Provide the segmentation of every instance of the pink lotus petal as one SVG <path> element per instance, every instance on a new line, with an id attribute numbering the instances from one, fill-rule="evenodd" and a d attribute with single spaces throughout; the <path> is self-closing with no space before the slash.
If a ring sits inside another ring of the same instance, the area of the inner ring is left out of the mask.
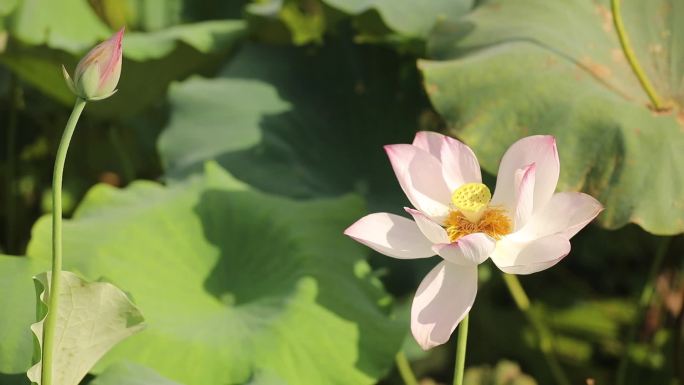
<path id="1" fill-rule="evenodd" d="M 477 265 L 463 266 L 443 261 L 434 268 L 422 281 L 413 300 L 411 311 L 411 328 L 413 336 L 421 347 L 425 350 L 447 342 L 460 321 L 468 314 L 476 297 L 477 289 Z"/>
<path id="2" fill-rule="evenodd" d="M 439 133 L 430 131 L 418 131 L 415 136 L 412 144 L 417 147 L 429 153 L 436 158 L 439 159 L 441 158 L 441 151 L 444 141 L 445 136 Z"/>
<path id="3" fill-rule="evenodd" d="M 494 250 L 497 242 L 492 238 L 482 233 L 474 233 L 462 237 L 456 242 L 444 244 L 437 244 L 432 247 L 436 253 L 449 262 L 461 265 L 477 265 L 485 261 L 491 254 Z"/>
<path id="4" fill-rule="evenodd" d="M 526 241 L 518 241 L 511 237 L 505 237 L 497 242 L 496 248 L 490 257 L 501 271 L 512 274 L 530 274 L 544 270 L 556 264 L 570 252 L 570 242 L 564 235 L 551 235 L 542 238 Z"/>
<path id="5" fill-rule="evenodd" d="M 514 223 L 514 231 L 524 226 L 532 215 L 533 211 L 533 205 L 536 169 L 536 164 L 532 163 L 524 168 L 516 170 L 515 178 L 517 187 L 516 190 L 517 199 L 514 214 L 515 212 Z"/>
<path id="6" fill-rule="evenodd" d="M 431 218 L 440 220 L 447 215 L 450 198 L 450 193 L 443 179 L 441 165 L 438 159 L 432 156 L 427 152 L 415 146 L 406 144 L 385 145 L 386 151 L 398 180 L 404 192 L 413 206 Z"/>
<path id="7" fill-rule="evenodd" d="M 457 140 L 448 136 L 444 136 L 444 143 L 441 148 L 441 152 L 442 170 L 444 178 L 450 190 L 453 191 L 465 183 L 481 183 L 481 173 L 479 163 L 474 153 L 469 147 Z"/>
<path id="8" fill-rule="evenodd" d="M 536 165 L 533 205 L 533 213 L 546 205 L 554 192 L 558 181 L 560 167 L 555 138 L 551 136 L 536 135 L 521 139 L 513 144 L 507 151 L 502 158 L 498 172 L 496 187 L 492 201 L 496 205 L 502 205 L 512 212 L 516 204 L 517 196 L 515 179 L 517 170 L 522 169 L 533 163 Z"/>
<path id="9" fill-rule="evenodd" d="M 373 213 L 362 218 L 346 229 L 344 233 L 359 242 L 387 256 L 402 259 L 409 259 L 426 258 L 435 255 L 431 248 L 432 244 L 421 232 L 415 222 L 397 215 L 386 213 Z"/>
<path id="10" fill-rule="evenodd" d="M 549 235 L 558 234 L 563 235 L 566 239 L 570 239 L 590 222 L 603 210 L 603 206 L 595 199 L 587 194 L 576 192 L 561 192 L 553 195 L 545 207 L 538 211 L 520 231 L 519 237 L 523 239 L 535 239 Z"/>
<path id="11" fill-rule="evenodd" d="M 426 238 L 433 243 L 448 243 L 449 239 L 446 231 L 444 228 L 421 212 L 417 210 L 405 207 L 405 211 L 413 217 L 417 225 Z"/>
<path id="12" fill-rule="evenodd" d="M 123 26 L 119 31 L 103 44 L 107 44 L 109 50 L 111 50 L 111 54 L 106 62 L 104 64 L 104 68 L 100 76 L 100 88 L 101 88 L 110 82 L 114 82 L 114 88 L 118 82 L 121 73 L 122 51 L 122 42 L 125 30 Z"/>

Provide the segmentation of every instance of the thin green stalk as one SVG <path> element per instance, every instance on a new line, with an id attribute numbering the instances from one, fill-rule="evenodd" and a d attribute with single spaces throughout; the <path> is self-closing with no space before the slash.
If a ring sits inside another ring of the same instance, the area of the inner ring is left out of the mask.
<path id="1" fill-rule="evenodd" d="M 531 310 L 530 301 L 528 297 L 516 275 L 506 274 L 502 274 L 508 289 L 514 300 L 519 310 L 521 310 L 535 329 L 540 339 L 540 348 L 555 380 L 558 385 L 570 385 L 571 383 L 557 359 L 554 352 L 553 344 L 553 340 L 550 332 L 543 322 L 536 313 Z"/>
<path id="2" fill-rule="evenodd" d="M 456 355 L 454 375 L 453 385 L 462 385 L 464 376 L 465 367 L 465 363 L 467 344 L 468 331 L 469 323 L 469 315 L 467 315 L 460 323 L 458 327 L 458 335 Z"/>
<path id="3" fill-rule="evenodd" d="M 396 364 L 401 377 L 405 385 L 418 385 L 417 379 L 410 366 L 410 364 L 406 356 L 403 351 L 399 351 L 395 358 Z"/>
<path id="4" fill-rule="evenodd" d="M 43 385 L 52 385 L 54 354 L 55 332 L 58 311 L 62 264 L 62 183 L 64 167 L 69 146 L 79 118 L 86 104 L 85 100 L 77 98 L 72 112 L 66 126 L 58 149 L 54 168 L 52 190 L 53 205 L 52 210 L 52 238 L 53 254 L 48 310 L 44 324 L 43 333 L 42 368 L 41 380 Z"/>
<path id="5" fill-rule="evenodd" d="M 629 361 L 629 350 L 636 338 L 639 327 L 647 309 L 653 297 L 657 275 L 660 270 L 667 252 L 672 237 L 663 238 L 658 246 L 651 264 L 650 270 L 640 296 L 634 320 L 630 328 L 626 342 L 626 347 L 618 368 L 616 382 L 617 385 L 621 385 L 625 383 Z"/>
<path id="6" fill-rule="evenodd" d="M 656 110 L 662 110 L 666 107 L 650 82 L 638 61 L 632 47 L 623 23 L 621 11 L 621 4 L 620 0 L 611 0 L 611 9 L 616 30 L 623 52 L 633 71 L 650 100 Z"/>

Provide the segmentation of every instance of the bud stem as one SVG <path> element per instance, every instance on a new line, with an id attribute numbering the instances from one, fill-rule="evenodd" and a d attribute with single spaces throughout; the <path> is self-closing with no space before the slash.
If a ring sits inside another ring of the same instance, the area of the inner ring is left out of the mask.
<path id="1" fill-rule="evenodd" d="M 54 168 L 52 190 L 52 247 L 53 254 L 51 276 L 51 281 L 48 293 L 48 310 L 43 327 L 41 385 L 52 385 L 54 354 L 55 332 L 58 312 L 62 265 L 62 186 L 63 174 L 68 148 L 75 130 L 78 120 L 86 104 L 85 100 L 78 97 L 66 126 L 57 152 Z"/>

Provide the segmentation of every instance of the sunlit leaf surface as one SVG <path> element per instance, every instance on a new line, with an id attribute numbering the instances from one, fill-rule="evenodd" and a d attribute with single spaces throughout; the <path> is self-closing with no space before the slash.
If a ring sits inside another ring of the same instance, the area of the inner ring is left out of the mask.
<path id="1" fill-rule="evenodd" d="M 58 385 L 77 385 L 104 354 L 121 341 L 138 332 L 144 328 L 143 317 L 139 310 L 120 289 L 108 283 L 100 282 L 88 282 L 69 272 L 62 272 L 62 284 L 59 296 L 59 308 L 56 320 L 52 384 Z M 51 277 L 50 273 L 42 273 L 34 278 L 36 285 L 41 317 L 40 321 L 30 326 L 37 340 L 42 342 L 44 330 L 45 315 L 50 311 L 48 300 L 50 295 Z M 27 371 L 29 379 L 39 385 L 42 385 L 42 359 Z"/>
<path id="2" fill-rule="evenodd" d="M 290 384 L 339 382 L 353 384 L 372 384 L 388 370 L 404 336 L 405 328 L 390 321 L 383 310 L 388 300 L 363 259 L 365 251 L 342 235 L 342 230 L 362 213 L 362 201 L 352 196 L 334 199 L 298 202 L 256 192 L 237 182 L 216 166 L 210 166 L 205 176 L 167 188 L 151 182 L 139 182 L 122 191 L 99 185 L 89 193 L 72 220 L 65 224 L 65 268 L 95 279 L 102 276 L 129 292 L 145 315 L 148 326 L 145 331 L 125 341 L 106 356 L 99 368 L 121 359 L 148 366 L 163 376 L 187 385 L 246 382 L 262 367 Z M 49 221 L 46 217 L 36 227 L 28 252 L 30 261 L 49 259 Z M 30 342 L 24 333 L 7 336 L 17 347 Z M 13 304 L 22 314 L 29 315 L 34 303 Z"/>
<path id="3" fill-rule="evenodd" d="M 557 136 L 561 163 L 560 190 L 583 190 L 598 198 L 607 208 L 598 220 L 606 227 L 613 228 L 632 222 L 655 234 L 674 234 L 684 231 L 684 197 L 681 193 L 684 182 L 684 125 L 681 112 L 684 68 L 684 29 L 677 20 L 684 18 L 684 5 L 678 1 L 624 2 L 626 27 L 634 43 L 636 53 L 659 92 L 673 106 L 668 112 L 655 112 L 648 107 L 648 99 L 626 61 L 613 26 L 607 2 L 523 0 L 514 2 L 491 0 L 457 23 L 444 23 L 435 31 L 430 42 L 430 51 L 434 60 L 419 62 L 426 80 L 425 87 L 436 108 L 446 119 L 454 132 L 472 146 L 489 172 L 496 172 L 499 159 L 508 145 L 522 136 L 545 133 Z"/>

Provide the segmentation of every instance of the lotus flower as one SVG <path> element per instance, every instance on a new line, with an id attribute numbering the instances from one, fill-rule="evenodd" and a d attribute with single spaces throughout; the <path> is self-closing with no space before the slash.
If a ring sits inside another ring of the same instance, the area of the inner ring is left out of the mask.
<path id="1" fill-rule="evenodd" d="M 62 67 L 64 77 L 71 91 L 84 100 L 100 100 L 108 97 L 116 92 L 116 87 L 120 78 L 122 59 L 122 42 L 124 31 L 123 27 L 117 32 L 111 38 L 101 43 L 89 51 L 81 60 L 76 67 L 73 80 L 71 78 L 65 68 Z"/>
<path id="2" fill-rule="evenodd" d="M 562 260 L 570 251 L 570 239 L 602 211 L 602 205 L 589 195 L 575 192 L 555 193 L 560 167 L 555 138 L 551 136 L 530 136 L 517 141 L 507 151 L 501 160 L 494 196 L 482 182 L 479 164 L 472 150 L 458 140 L 433 132 L 418 132 L 412 144 L 399 144 L 384 146 L 401 187 L 414 208 L 404 208 L 413 220 L 391 213 L 376 213 L 365 216 L 345 230 L 345 234 L 387 256 L 402 259 L 427 258 L 437 254 L 443 259 L 423 280 L 416 292 L 411 311 L 411 327 L 413 335 L 422 348 L 427 349 L 447 342 L 455 328 L 471 309 L 477 292 L 477 266 L 489 258 L 505 273 L 528 274 L 547 269 Z"/>

